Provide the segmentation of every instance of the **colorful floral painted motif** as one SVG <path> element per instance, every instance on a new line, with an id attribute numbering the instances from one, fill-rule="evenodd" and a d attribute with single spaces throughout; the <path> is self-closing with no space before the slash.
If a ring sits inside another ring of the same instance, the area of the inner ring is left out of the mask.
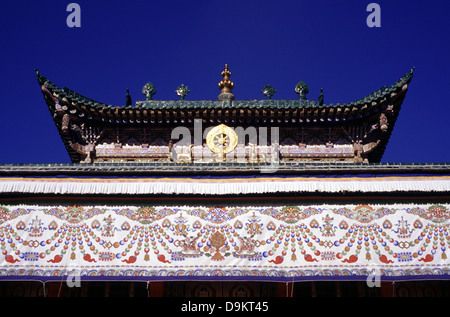
<path id="1" fill-rule="evenodd" d="M 245 207 L 178 207 L 156 206 L 143 207 L 71 206 L 64 207 L 26 206 L 0 206 L 0 279 L 29 278 L 47 280 L 64 278 L 76 268 L 85 278 L 96 279 L 121 278 L 130 280 L 199 279 L 233 280 L 238 276 L 259 280 L 296 280 L 320 278 L 353 279 L 358 277 L 364 280 L 374 265 L 379 268 L 383 278 L 392 279 L 414 276 L 435 276 L 446 279 L 449 275 L 448 249 L 450 245 L 449 224 L 450 209 L 448 205 L 345 205 Z"/>

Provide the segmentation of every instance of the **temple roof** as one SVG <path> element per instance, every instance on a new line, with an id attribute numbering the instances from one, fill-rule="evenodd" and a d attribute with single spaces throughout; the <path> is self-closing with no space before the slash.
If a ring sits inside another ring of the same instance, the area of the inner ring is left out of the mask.
<path id="1" fill-rule="evenodd" d="M 146 110 L 215 109 L 275 109 L 280 110 L 287 109 L 292 110 L 311 109 L 324 111 L 328 109 L 330 113 L 347 112 L 353 113 L 358 110 L 365 113 L 369 113 L 371 108 L 396 97 L 401 94 L 405 84 L 408 85 L 413 77 L 413 68 L 411 71 L 389 86 L 384 86 L 370 94 L 364 97 L 349 103 L 324 104 L 320 105 L 314 100 L 298 99 L 283 99 L 277 100 L 273 99 L 257 100 L 146 100 L 142 100 L 136 101 L 134 105 L 109 105 L 94 100 L 77 93 L 65 87 L 61 88 L 42 75 L 37 71 L 37 79 L 39 84 L 44 86 L 55 96 L 59 99 L 68 101 L 75 107 L 89 115 L 100 116 L 111 119 L 116 118 L 122 118 L 126 110 L 132 110 L 136 113 Z"/>
<path id="2" fill-rule="evenodd" d="M 234 85 L 229 79 L 231 75 L 227 67 L 222 73 L 224 80 L 219 83 L 220 93 L 217 100 L 184 100 L 189 89 L 183 85 L 176 90 L 181 100 L 153 100 L 156 89 L 152 83 L 147 83 L 142 90 L 146 100 L 138 100 L 133 105 L 127 92 L 126 106 L 109 105 L 91 99 L 66 88 L 59 87 L 36 70 L 37 79 L 48 107 L 73 163 L 83 162 L 81 150 L 68 133 L 68 122 L 82 126 L 85 122 L 92 129 L 107 125 L 109 129 L 124 128 L 151 129 L 163 126 L 193 125 L 194 119 L 201 119 L 209 125 L 225 124 L 236 125 L 271 126 L 276 125 L 294 128 L 312 126 L 340 130 L 367 130 L 368 137 L 362 141 L 370 162 L 380 162 L 413 75 L 413 68 L 390 86 L 385 86 L 364 97 L 349 103 L 323 104 L 321 100 L 307 100 L 305 95 L 308 89 L 304 82 L 299 82 L 294 90 L 299 94 L 299 99 L 283 100 L 270 99 L 274 91 L 272 87 L 264 87 L 263 92 L 267 99 L 257 100 L 238 100 L 231 91 Z M 388 124 L 382 124 L 380 120 L 384 116 Z"/>

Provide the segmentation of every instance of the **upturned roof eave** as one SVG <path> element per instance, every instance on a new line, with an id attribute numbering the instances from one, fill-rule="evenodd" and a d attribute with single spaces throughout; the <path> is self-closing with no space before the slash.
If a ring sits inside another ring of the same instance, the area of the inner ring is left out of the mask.
<path id="1" fill-rule="evenodd" d="M 315 100 L 283 99 L 257 100 L 228 100 L 224 101 L 214 100 L 144 100 L 136 101 L 133 106 L 119 106 L 110 105 L 96 101 L 75 92 L 65 87 L 61 88 L 49 80 L 38 72 L 36 76 L 39 84 L 46 87 L 51 93 L 57 96 L 61 100 L 65 100 L 74 106 L 85 112 L 85 115 L 94 114 L 111 118 L 117 116 L 117 112 L 124 112 L 128 111 L 137 112 L 152 110 L 164 111 L 181 110 L 221 109 L 228 110 L 247 109 L 251 110 L 255 109 L 272 110 L 307 110 L 305 111 L 332 109 L 334 113 L 340 111 L 358 111 L 392 98 L 402 92 L 402 87 L 411 81 L 413 74 L 412 70 L 403 76 L 389 87 L 385 86 L 364 97 L 352 102 L 346 103 L 326 104 L 318 105 Z"/>

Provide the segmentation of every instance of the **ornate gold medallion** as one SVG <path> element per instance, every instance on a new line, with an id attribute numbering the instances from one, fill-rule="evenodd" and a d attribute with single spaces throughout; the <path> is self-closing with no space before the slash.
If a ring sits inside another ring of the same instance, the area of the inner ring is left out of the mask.
<path id="1" fill-rule="evenodd" d="M 210 150 L 215 153 L 228 153 L 235 149 L 237 145 L 238 139 L 237 135 L 233 129 L 223 124 L 220 124 L 209 131 L 206 138 L 206 143 Z"/>

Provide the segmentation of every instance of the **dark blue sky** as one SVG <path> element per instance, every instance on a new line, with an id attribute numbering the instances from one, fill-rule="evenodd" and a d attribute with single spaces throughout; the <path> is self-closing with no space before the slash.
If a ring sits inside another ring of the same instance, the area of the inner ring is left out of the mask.
<path id="1" fill-rule="evenodd" d="M 450 84 L 450 2 L 446 0 L 418 1 L 407 0 L 371 1 L 358 0 L 288 1 L 284 0 L 196 1 L 83 1 L 46 0 L 42 1 L 2 1 L 0 17 L 2 83 L 1 87 L 0 136 L 1 140 L 0 163 L 66 163 L 70 161 L 44 101 L 35 77 L 35 68 L 57 85 L 69 88 L 94 100 L 113 105 L 124 105 L 127 87 L 135 101 L 144 99 L 140 89 L 150 80 L 158 89 L 154 99 L 178 99 L 174 91 L 181 84 L 187 85 L 191 91 L 187 98 L 191 100 L 216 99 L 219 93 L 217 86 L 225 63 L 229 64 L 235 86 L 234 93 L 237 99 L 263 99 L 261 88 L 270 83 L 277 91 L 273 99 L 297 99 L 294 86 L 303 79 L 310 88 L 309 99 L 316 99 L 320 88 L 324 89 L 325 103 L 342 103 L 354 101 L 371 93 L 384 85 L 390 85 L 415 66 L 414 77 L 382 162 L 450 162 L 449 122 L 450 116 L 449 88 Z M 66 7 L 72 1 L 81 6 L 81 28 L 68 28 Z M 366 6 L 372 2 L 379 3 L 381 10 L 381 28 L 368 28 Z"/>

